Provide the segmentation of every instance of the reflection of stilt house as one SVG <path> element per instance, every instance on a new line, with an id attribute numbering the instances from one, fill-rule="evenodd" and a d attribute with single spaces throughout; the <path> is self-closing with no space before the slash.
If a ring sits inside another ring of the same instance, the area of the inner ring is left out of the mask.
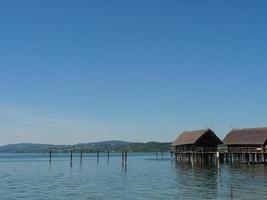
<path id="1" fill-rule="evenodd" d="M 235 129 L 231 131 L 231 132 L 227 134 L 223 141 L 226 146 L 227 144 L 227 152 L 229 157 L 231 157 L 227 159 L 236 160 L 238 160 L 244 162 L 262 162 L 267 161 L 267 128 L 252 128 L 248 129 Z"/>
<path id="2" fill-rule="evenodd" d="M 218 145 L 223 143 L 222 142 L 215 134 L 212 130 L 208 129 L 203 129 L 205 130 L 186 131 L 179 135 L 176 140 L 172 143 L 172 150 L 175 154 L 177 160 L 186 161 L 190 161 L 194 160 L 198 161 L 209 160 L 215 159 L 217 148 Z"/>

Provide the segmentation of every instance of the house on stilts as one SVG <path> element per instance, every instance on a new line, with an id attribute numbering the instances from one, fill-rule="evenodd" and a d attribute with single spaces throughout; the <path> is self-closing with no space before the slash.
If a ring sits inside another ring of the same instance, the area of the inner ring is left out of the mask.
<path id="1" fill-rule="evenodd" d="M 172 143 L 171 147 L 171 151 L 176 154 L 175 155 L 177 161 L 186 162 L 191 162 L 195 161 L 199 162 L 210 161 L 215 161 L 218 148 L 217 148 L 219 144 L 222 144 L 222 142 L 215 134 L 211 129 L 202 129 L 204 130 L 185 131 L 178 136 L 176 140 Z"/>
<path id="2" fill-rule="evenodd" d="M 267 128 L 247 128 L 245 129 L 234 129 L 227 134 L 223 141 L 224 143 L 227 147 L 227 153 L 224 154 L 226 160 L 231 161 L 239 161 L 243 163 L 256 163 L 267 162 Z"/>

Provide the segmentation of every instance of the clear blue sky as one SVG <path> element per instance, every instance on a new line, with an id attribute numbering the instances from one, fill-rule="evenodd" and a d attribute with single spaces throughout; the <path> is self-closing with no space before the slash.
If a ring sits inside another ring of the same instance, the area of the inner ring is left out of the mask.
<path id="1" fill-rule="evenodd" d="M 0 144 L 24 142 L 52 143 L 56 144 L 85 142 L 116 139 L 135 141 L 172 141 L 180 131 L 210 127 L 222 138 L 232 128 L 267 126 L 267 11 L 267 1 L 210 1 L 176 1 L 136 0 L 132 1 L 118 0 L 78 0 L 23 0 L 7 0 L 0 3 Z"/>

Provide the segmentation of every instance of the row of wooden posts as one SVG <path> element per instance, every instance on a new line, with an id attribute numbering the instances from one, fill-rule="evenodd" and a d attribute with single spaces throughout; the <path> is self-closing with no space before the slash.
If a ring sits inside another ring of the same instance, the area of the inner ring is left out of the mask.
<path id="1" fill-rule="evenodd" d="M 121 152 L 122 158 L 122 162 L 127 162 L 127 159 L 128 153 L 126 150 L 125 152 Z M 52 160 L 52 151 L 50 151 L 49 154 L 49 161 L 51 164 Z M 80 163 L 82 163 L 83 157 L 83 151 L 81 151 L 80 154 Z M 70 151 L 70 162 L 72 162 L 73 156 L 73 151 Z M 97 164 L 99 161 L 99 156 L 100 152 L 96 152 Z M 110 152 L 107 152 L 107 157 L 109 161 L 110 156 Z"/>
<path id="2" fill-rule="evenodd" d="M 177 163 L 178 162 L 182 162 L 186 163 L 186 162 L 190 163 L 194 162 L 195 163 L 214 163 L 220 161 L 220 156 L 219 154 L 215 152 L 216 153 L 196 153 L 188 152 L 186 153 L 177 153 L 175 154 Z"/>
<path id="3" fill-rule="evenodd" d="M 252 164 L 263 163 L 267 163 L 267 154 L 266 152 L 264 153 L 232 153 L 224 154 L 224 162 L 229 162 L 233 163 L 235 161 L 239 161 L 237 162 Z"/>
<path id="4" fill-rule="evenodd" d="M 203 153 L 197 152 L 180 152 L 175 154 L 175 157 L 177 162 L 186 163 L 202 163 L 200 164 L 207 163 L 213 163 L 217 164 L 224 163 L 228 163 L 233 164 L 231 163 L 237 162 L 247 164 L 252 164 L 267 163 L 267 153 L 221 153 L 217 151 L 218 152 L 207 152 Z"/>
<path id="5" fill-rule="evenodd" d="M 240 161 L 243 163 L 249 163 L 266 162 L 267 158 L 267 154 L 230 154 L 224 153 L 220 154 L 218 152 L 214 153 L 176 153 L 175 155 L 176 161 L 192 163 L 190 162 L 197 162 L 202 163 L 206 162 L 217 163 L 223 162 L 227 163 L 231 163 L 235 161 Z M 128 151 L 123 151 L 125 152 L 121 152 L 121 158 L 123 163 L 127 163 L 128 155 Z M 160 156 L 162 160 L 164 155 L 163 151 L 159 152 L 155 152 L 157 160 Z M 97 164 L 99 161 L 99 157 L 100 153 L 99 150 L 96 154 Z M 50 151 L 49 154 L 49 160 L 51 164 L 52 158 L 52 151 Z M 82 164 L 83 156 L 83 151 L 81 151 L 80 154 L 80 161 Z M 72 162 L 73 155 L 73 151 L 70 151 L 70 162 Z M 107 157 L 109 161 L 110 156 L 110 152 L 107 152 Z M 171 157 L 172 159 L 174 154 L 172 151 L 171 153 Z"/>
<path id="6" fill-rule="evenodd" d="M 128 152 L 126 151 L 122 152 L 121 151 L 121 155 L 122 163 L 127 163 L 128 157 Z M 164 152 L 162 151 L 160 152 L 156 152 L 156 156 L 157 160 L 159 158 L 159 154 L 161 154 L 161 158 L 163 159 Z M 52 151 L 50 151 L 49 154 L 49 161 L 51 164 L 52 160 Z M 96 153 L 97 164 L 99 161 L 99 157 L 100 153 L 98 150 Z M 70 151 L 70 161 L 72 164 L 73 155 L 73 151 Z M 82 163 L 83 157 L 83 151 L 81 151 L 80 154 L 80 163 Z M 108 150 L 107 155 L 108 161 L 110 157 L 110 152 Z M 171 151 L 171 158 L 173 158 L 173 154 Z"/>

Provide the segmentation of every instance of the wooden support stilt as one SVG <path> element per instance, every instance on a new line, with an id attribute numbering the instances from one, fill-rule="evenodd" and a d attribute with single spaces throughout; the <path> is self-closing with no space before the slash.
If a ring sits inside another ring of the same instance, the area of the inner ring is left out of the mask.
<path id="1" fill-rule="evenodd" d="M 216 153 L 217 164 L 217 168 L 220 169 L 221 165 L 220 164 L 220 154 L 218 150 Z"/>
<path id="2" fill-rule="evenodd" d="M 49 155 L 49 161 L 51 164 L 52 153 L 50 150 Z"/>
<path id="3" fill-rule="evenodd" d="M 194 154 L 195 153 L 191 153 L 191 165 L 193 166 L 195 161 Z"/>
<path id="4" fill-rule="evenodd" d="M 99 151 L 97 151 L 97 163 L 99 163 Z"/>
<path id="5" fill-rule="evenodd" d="M 122 157 L 122 163 L 124 163 L 124 153 L 123 151 L 121 155 Z"/>
<path id="6" fill-rule="evenodd" d="M 123 152 L 122 153 L 121 157 L 122 159 L 122 169 L 126 171 L 127 171 L 127 151 Z"/>
<path id="7" fill-rule="evenodd" d="M 172 159 L 173 157 L 173 152 L 170 152 L 171 156 Z"/>
<path id="8" fill-rule="evenodd" d="M 82 163 L 82 159 L 83 153 L 81 150 L 80 155 L 80 163 Z"/>
<path id="9" fill-rule="evenodd" d="M 125 158 L 124 156 L 125 162 L 126 165 L 127 163 L 127 156 L 128 152 L 126 150 L 125 154 Z"/>
<path id="10" fill-rule="evenodd" d="M 72 155 L 73 153 L 71 149 L 70 154 L 70 167 L 72 167 Z"/>
<path id="11" fill-rule="evenodd" d="M 257 161 L 257 153 L 254 154 L 254 160 L 256 164 Z"/>

